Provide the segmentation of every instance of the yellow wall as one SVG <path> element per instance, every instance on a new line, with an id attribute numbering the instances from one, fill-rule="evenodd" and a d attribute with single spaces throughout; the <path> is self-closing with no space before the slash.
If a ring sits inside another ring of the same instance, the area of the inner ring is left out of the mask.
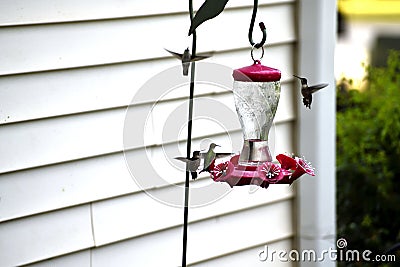
<path id="1" fill-rule="evenodd" d="M 338 9 L 344 14 L 351 16 L 368 16 L 373 15 L 380 16 L 384 15 L 393 16 L 397 16 L 400 18 L 400 0 L 338 0 Z"/>

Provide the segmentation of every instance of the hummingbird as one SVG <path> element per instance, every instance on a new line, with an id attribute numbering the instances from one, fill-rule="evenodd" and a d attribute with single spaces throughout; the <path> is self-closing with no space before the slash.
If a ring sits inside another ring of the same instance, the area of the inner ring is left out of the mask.
<path id="1" fill-rule="evenodd" d="M 193 180 L 197 178 L 197 169 L 199 168 L 200 164 L 200 151 L 194 151 L 192 157 L 188 159 L 189 158 L 183 157 L 176 157 L 175 159 L 179 160 L 186 163 L 186 169 L 191 172 L 191 175 Z"/>
<path id="2" fill-rule="evenodd" d="M 319 84 L 311 86 L 308 86 L 307 81 L 307 79 L 305 78 L 294 75 L 293 76 L 295 77 L 299 79 L 300 79 L 302 87 L 301 88 L 301 93 L 303 97 L 303 104 L 310 109 L 311 109 L 312 98 L 312 94 L 321 89 L 329 85 L 327 83 Z"/>
<path id="3" fill-rule="evenodd" d="M 205 154 L 204 159 L 204 164 L 203 168 L 200 172 L 200 173 L 204 171 L 205 171 L 209 172 L 210 170 L 209 168 L 212 163 L 215 159 L 216 157 L 216 153 L 214 152 L 214 148 L 218 146 L 220 146 L 214 143 L 211 143 L 208 150 Z"/>
<path id="4" fill-rule="evenodd" d="M 202 60 L 212 56 L 212 53 L 208 54 L 200 54 L 195 56 L 191 55 L 189 48 L 186 48 L 183 54 L 178 53 L 165 49 L 168 52 L 174 56 L 182 61 L 183 74 L 184 76 L 188 76 L 188 71 L 190 64 L 190 62 Z"/>

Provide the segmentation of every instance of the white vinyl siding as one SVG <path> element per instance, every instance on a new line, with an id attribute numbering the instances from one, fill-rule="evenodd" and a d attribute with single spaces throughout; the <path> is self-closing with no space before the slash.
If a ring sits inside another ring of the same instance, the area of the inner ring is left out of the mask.
<path id="1" fill-rule="evenodd" d="M 179 64 L 163 48 L 179 51 L 190 45 L 187 1 L 39 0 L 2 0 L 0 4 L 0 143 L 0 267 L 25 265 L 38 266 L 91 266 L 178 266 L 181 262 L 183 209 L 161 204 L 150 197 L 133 180 L 125 162 L 123 151 L 123 132 L 126 110 L 135 94 L 146 81 L 161 71 Z M 272 248 L 292 250 L 296 232 L 294 208 L 295 195 L 293 188 L 285 185 L 274 185 L 267 189 L 248 187 L 236 187 L 220 200 L 208 205 L 189 209 L 188 262 L 191 266 L 264 266 L 258 259 L 258 252 L 267 244 Z M 264 21 L 268 34 L 263 63 L 282 70 L 282 93 L 271 140 L 273 154 L 296 151 L 294 140 L 297 101 L 292 76 L 296 68 L 296 2 L 285 0 L 262 0 L 260 4 L 256 21 Z M 201 25 L 198 30 L 198 48 L 200 52 L 215 51 L 215 55 L 207 61 L 236 68 L 251 64 L 247 33 L 252 10 L 252 1 L 229 1 L 226 9 L 220 16 Z M 143 158 L 146 152 L 166 165 L 163 150 L 177 145 L 178 140 L 163 140 L 157 136 L 167 111 L 188 98 L 188 91 L 183 91 L 172 100 L 162 102 L 154 111 L 149 132 L 155 133 L 146 151 L 141 143 L 133 140 L 128 153 L 139 164 L 145 164 Z M 230 146 L 225 133 L 213 127 L 198 128 L 195 121 L 193 147 L 198 148 L 203 138 L 210 138 L 223 147 Z M 210 97 L 225 104 L 234 110 L 232 96 L 225 91 L 208 88 L 194 91 L 197 96 Z M 185 176 L 184 172 L 166 166 L 165 170 L 170 173 L 172 183 L 182 187 Z M 241 130 L 237 121 L 228 129 L 235 146 L 240 147 L 242 140 Z M 147 99 L 144 104 L 129 107 L 145 118 L 155 99 Z M 170 191 L 176 188 L 168 184 L 148 186 L 147 190 Z M 195 187 L 210 182 L 209 178 L 202 176 L 199 180 L 190 182 Z M 254 40 L 261 36 L 257 24 L 254 31 Z M 203 1 L 195 1 L 196 9 Z M 279 263 L 284 267 L 291 263 Z"/>

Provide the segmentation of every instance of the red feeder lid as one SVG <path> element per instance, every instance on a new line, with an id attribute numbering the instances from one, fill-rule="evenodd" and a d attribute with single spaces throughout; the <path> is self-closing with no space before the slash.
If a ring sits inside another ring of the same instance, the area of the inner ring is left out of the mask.
<path id="1" fill-rule="evenodd" d="M 253 65 L 244 67 L 239 69 L 235 69 L 233 72 L 233 77 L 235 81 L 254 82 L 268 82 L 279 81 L 281 77 L 281 73 L 280 70 L 262 65 L 260 61 L 256 60 Z"/>

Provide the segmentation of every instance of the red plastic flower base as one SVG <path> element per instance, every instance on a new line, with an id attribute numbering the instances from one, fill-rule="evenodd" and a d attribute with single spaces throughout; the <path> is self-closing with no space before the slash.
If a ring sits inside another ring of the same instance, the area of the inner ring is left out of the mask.
<path id="1" fill-rule="evenodd" d="M 239 155 L 233 156 L 230 160 L 214 165 L 214 161 L 210 167 L 210 177 L 216 182 L 226 182 L 231 186 L 256 185 L 267 189 L 270 184 L 291 184 L 301 176 L 306 173 L 310 175 L 315 176 L 314 170 L 308 162 L 304 159 L 296 157 L 292 157 L 282 154 L 280 154 L 276 157 L 279 163 L 278 165 L 272 162 L 265 162 L 256 166 L 243 166 L 238 163 Z"/>

